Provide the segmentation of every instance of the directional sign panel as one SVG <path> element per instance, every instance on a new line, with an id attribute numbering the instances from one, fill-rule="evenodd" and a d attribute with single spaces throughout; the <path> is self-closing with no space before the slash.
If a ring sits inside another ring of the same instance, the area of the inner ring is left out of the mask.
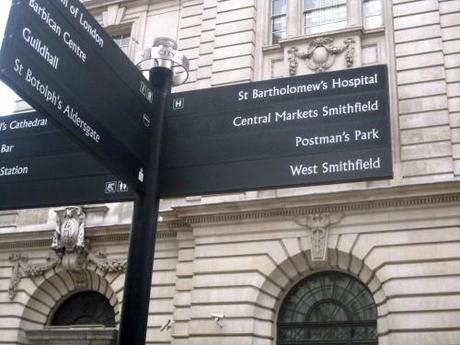
<path id="1" fill-rule="evenodd" d="M 31 182 L 22 182 L 0 185 L 1 192 L 0 203 L 0 210 L 4 210 L 34 208 L 59 206 L 129 201 L 133 201 L 135 197 L 134 193 L 127 191 L 127 185 L 122 182 L 116 177 L 112 175 L 98 175 L 63 179 L 43 180 Z"/>
<path id="2" fill-rule="evenodd" d="M 134 192 L 127 185 L 112 174 L 88 153 L 84 151 L 67 136 L 57 128 L 45 117 L 36 112 L 31 112 L 0 117 L 0 210 L 7 209 L 17 209 L 87 203 L 109 202 L 134 200 Z"/>
<path id="3" fill-rule="evenodd" d="M 47 114 L 49 118 L 112 171 L 138 189 L 142 190 L 142 171 L 147 152 L 147 139 L 150 132 L 152 95 L 148 82 L 78 0 L 31 0 L 13 2 L 0 55 L 0 76 L 7 84 L 36 109 Z"/>
<path id="4" fill-rule="evenodd" d="M 161 193 L 164 197 L 319 184 L 388 178 L 392 178 L 392 164 L 386 66 L 381 65 L 334 72 L 272 80 L 173 94 L 169 101 L 165 123 L 160 184 Z"/>
<path id="5" fill-rule="evenodd" d="M 160 181 L 161 198 L 245 190 L 392 178 L 392 167 L 386 69 L 383 65 L 358 69 L 267 81 L 175 94 L 171 96 L 165 122 Z M 134 194 L 125 184 L 114 177 L 93 158 L 54 126 L 46 117 L 34 112 L 0 118 L 0 209 L 21 208 L 86 203 L 133 200 Z"/>

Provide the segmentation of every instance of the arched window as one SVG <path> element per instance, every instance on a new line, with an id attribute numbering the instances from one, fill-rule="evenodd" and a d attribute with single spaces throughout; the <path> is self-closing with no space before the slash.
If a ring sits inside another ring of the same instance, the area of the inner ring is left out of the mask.
<path id="1" fill-rule="evenodd" d="M 277 326 L 277 345 L 312 344 L 349 345 L 353 344 L 374 345 L 378 343 L 376 322 L 377 316 L 377 308 L 371 294 L 365 285 L 349 275 L 337 272 L 325 272 L 315 274 L 299 282 L 289 293 L 283 302 L 279 314 Z"/>
<path id="2" fill-rule="evenodd" d="M 76 294 L 67 299 L 57 310 L 54 314 L 51 322 L 51 326 L 89 325 L 103 325 L 107 327 L 115 327 L 115 313 L 108 299 L 100 293 L 93 291 L 84 291 Z"/>

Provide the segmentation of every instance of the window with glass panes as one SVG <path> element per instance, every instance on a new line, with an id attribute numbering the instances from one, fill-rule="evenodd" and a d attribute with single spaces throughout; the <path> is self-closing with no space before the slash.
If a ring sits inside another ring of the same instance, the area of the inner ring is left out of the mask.
<path id="1" fill-rule="evenodd" d="M 346 0 L 304 0 L 304 34 L 312 34 L 344 28 L 347 24 L 347 4 Z"/>
<path id="2" fill-rule="evenodd" d="M 313 275 L 301 281 L 288 293 L 281 306 L 278 318 L 277 329 L 277 345 L 305 345 L 309 344 L 320 345 L 349 345 L 353 344 L 378 345 L 377 320 L 377 306 L 370 291 L 363 283 L 348 275 L 340 272 L 321 272 Z"/>
<path id="3" fill-rule="evenodd" d="M 272 44 L 278 43 L 280 39 L 286 38 L 286 0 L 272 0 L 271 5 L 272 3 L 271 10 L 271 20 Z"/>
<path id="4" fill-rule="evenodd" d="M 118 35 L 112 36 L 112 37 L 114 41 L 121 49 L 126 55 L 128 55 L 128 51 L 130 39 L 130 35 L 128 34 L 120 34 L 122 35 Z"/>
<path id="5" fill-rule="evenodd" d="M 369 29 L 376 28 L 382 26 L 382 13 L 381 0 L 363 0 L 363 22 L 364 28 Z"/>
<path id="6" fill-rule="evenodd" d="M 383 27 L 382 0 L 288 0 L 270 0 L 270 31 L 271 35 L 270 40 L 271 44 L 279 43 L 279 41 L 288 37 L 294 37 L 302 35 L 313 35 L 346 28 L 351 22 L 354 26 L 361 22 L 364 29 L 373 29 Z M 358 13 L 362 13 L 362 18 L 356 18 Z"/>

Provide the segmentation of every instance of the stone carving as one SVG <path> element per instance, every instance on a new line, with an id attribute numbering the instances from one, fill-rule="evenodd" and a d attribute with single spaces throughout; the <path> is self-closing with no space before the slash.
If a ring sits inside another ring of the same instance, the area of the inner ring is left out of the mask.
<path id="1" fill-rule="evenodd" d="M 86 216 L 81 207 L 69 207 L 64 210 L 57 212 L 56 229 L 52 241 L 51 247 L 60 259 L 63 268 L 69 270 L 81 271 L 85 267 L 87 260 L 89 243 L 85 239 L 85 218 Z"/>
<path id="2" fill-rule="evenodd" d="M 323 214 L 315 213 L 317 214 L 307 215 L 304 220 L 297 220 L 296 223 L 310 230 L 311 238 L 311 258 L 312 262 L 323 261 L 327 261 L 327 245 L 329 230 L 331 225 L 335 224 L 340 222 L 343 217 L 343 214 L 339 214 L 321 213 Z"/>
<path id="3" fill-rule="evenodd" d="M 30 258 L 26 255 L 22 254 L 14 254 L 9 257 L 9 259 L 13 264 L 12 276 L 10 280 L 8 291 L 9 299 L 12 300 L 15 298 L 18 285 L 22 278 L 30 277 L 34 277 L 44 275 L 48 271 L 56 267 L 59 263 L 59 258 L 48 258 L 46 264 L 38 265 L 32 265 L 28 262 Z"/>
<path id="4" fill-rule="evenodd" d="M 297 70 L 298 66 L 297 56 L 298 48 L 296 47 L 291 47 L 288 51 L 289 55 L 288 59 L 289 63 L 289 74 L 292 76 L 297 74 Z"/>
<path id="5" fill-rule="evenodd" d="M 102 250 L 95 253 L 91 252 L 88 252 L 87 259 L 87 266 L 91 266 L 91 265 L 105 273 L 109 273 L 124 272 L 126 269 L 126 261 L 109 260 L 105 251 L 106 250 Z"/>
<path id="6" fill-rule="evenodd" d="M 354 62 L 354 45 L 355 41 L 351 38 L 346 39 L 343 46 L 339 47 L 333 45 L 335 39 L 328 37 L 321 37 L 310 41 L 306 52 L 299 52 L 297 47 L 291 47 L 288 51 L 289 55 L 288 59 L 289 63 L 289 72 L 291 76 L 296 75 L 298 64 L 297 58 L 299 58 L 306 61 L 308 68 L 316 72 L 321 72 L 330 68 L 335 62 L 336 56 L 344 52 L 345 52 L 345 60 L 348 67 L 352 67 Z"/>
<path id="7" fill-rule="evenodd" d="M 58 217 L 56 223 L 56 230 L 53 236 L 51 248 L 55 251 L 59 253 L 83 252 L 85 248 L 85 215 L 81 207 L 67 207 L 62 214 L 58 213 Z"/>
<path id="8" fill-rule="evenodd" d="M 23 254 L 14 254 L 9 258 L 13 265 L 12 276 L 10 281 L 9 290 L 9 297 L 11 301 L 15 298 L 18 285 L 21 279 L 44 275 L 48 271 L 60 266 L 64 269 L 75 272 L 81 272 L 86 269 L 90 269 L 94 270 L 98 269 L 105 273 L 109 273 L 122 272 L 126 270 L 126 262 L 108 259 L 104 249 L 94 253 L 90 248 L 89 241 L 85 236 L 85 211 L 80 207 L 69 207 L 64 210 L 57 211 L 56 229 L 52 238 L 51 248 L 53 251 L 45 264 L 38 265 L 30 264 L 28 256 Z"/>

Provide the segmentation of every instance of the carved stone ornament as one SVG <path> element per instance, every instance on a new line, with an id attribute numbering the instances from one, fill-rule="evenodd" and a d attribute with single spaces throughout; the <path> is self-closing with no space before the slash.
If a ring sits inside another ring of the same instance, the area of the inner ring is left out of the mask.
<path id="1" fill-rule="evenodd" d="M 85 213 L 81 207 L 69 207 L 63 210 L 57 211 L 56 229 L 53 235 L 51 247 L 53 251 L 47 259 L 47 263 L 39 265 L 30 264 L 28 256 L 23 254 L 12 254 L 9 259 L 13 264 L 12 276 L 10 282 L 8 291 L 10 300 L 15 298 L 18 285 L 22 278 L 29 278 L 43 275 L 48 271 L 60 266 L 66 270 L 78 272 L 88 269 L 94 270 L 98 269 L 105 273 L 123 272 L 126 268 L 126 262 L 117 261 L 108 259 L 105 250 L 93 252 L 89 245 L 89 240 L 85 238 Z"/>
<path id="2" fill-rule="evenodd" d="M 16 290 L 22 278 L 29 277 L 34 277 L 44 275 L 48 271 L 56 267 L 59 263 L 59 258 L 48 258 L 47 263 L 40 265 L 31 265 L 28 261 L 29 259 L 27 255 L 21 254 L 14 254 L 9 257 L 9 259 L 13 264 L 12 275 L 9 286 L 8 291 L 9 299 L 12 300 L 16 297 Z"/>
<path id="3" fill-rule="evenodd" d="M 85 218 L 86 216 L 81 207 L 67 207 L 64 211 L 57 214 L 56 229 L 53 236 L 51 248 L 58 253 L 66 253 L 83 252 L 85 249 Z"/>
<path id="4" fill-rule="evenodd" d="M 335 62 L 336 56 L 344 52 L 345 52 L 345 60 L 348 67 L 352 67 L 354 62 L 354 45 L 355 41 L 351 38 L 346 39 L 343 46 L 333 46 L 334 39 L 329 37 L 321 37 L 310 41 L 306 52 L 299 52 L 298 47 L 291 47 L 288 51 L 289 55 L 288 59 L 289 63 L 289 74 L 292 76 L 297 74 L 298 58 L 306 61 L 308 68 L 316 72 L 321 72 L 330 68 Z"/>
<path id="5" fill-rule="evenodd" d="M 343 214 L 334 214 L 324 213 L 320 214 L 316 213 L 318 214 L 307 215 L 305 219 L 297 220 L 296 223 L 302 226 L 307 228 L 310 232 L 311 238 L 311 258 L 312 262 L 317 262 L 319 261 L 323 262 L 327 261 L 327 245 L 329 230 L 331 225 L 339 223 L 343 219 Z"/>

